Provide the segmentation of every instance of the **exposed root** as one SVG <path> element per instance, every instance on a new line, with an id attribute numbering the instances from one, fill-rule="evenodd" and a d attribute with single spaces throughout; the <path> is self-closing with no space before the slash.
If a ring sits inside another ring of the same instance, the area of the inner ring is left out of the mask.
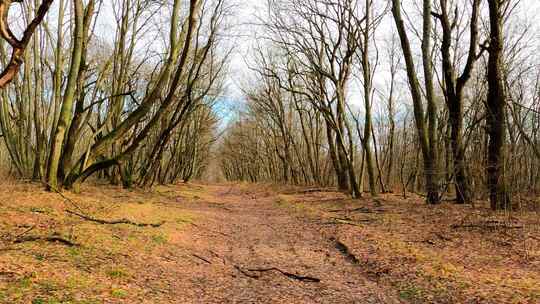
<path id="1" fill-rule="evenodd" d="M 288 278 L 308 283 L 317 283 L 321 281 L 320 279 L 315 277 L 298 275 L 293 273 L 287 272 L 275 267 L 265 268 L 259 268 L 243 269 L 237 265 L 233 266 L 241 273 L 249 278 L 258 279 L 262 276 L 261 275 L 253 274 L 251 272 L 260 273 L 275 271 L 280 273 Z"/>
<path id="2" fill-rule="evenodd" d="M 359 264 L 360 262 L 358 258 L 351 252 L 347 245 L 337 239 L 331 238 L 331 239 L 335 244 L 335 248 L 344 256 L 346 260 L 353 264 Z"/>
<path id="3" fill-rule="evenodd" d="M 127 224 L 136 226 L 141 227 L 154 227 L 156 228 L 161 226 L 165 223 L 164 221 L 157 223 L 137 223 L 125 218 L 116 220 L 110 220 L 100 219 L 90 216 L 75 212 L 76 211 L 66 210 L 67 213 L 74 215 L 89 221 L 95 222 L 101 224 L 108 224 L 112 225 L 119 224 Z"/>
<path id="4" fill-rule="evenodd" d="M 240 266 L 234 265 L 235 270 L 236 269 L 245 276 L 254 279 L 259 279 L 260 277 L 260 275 L 258 275 L 252 274 L 242 269 Z"/>
<path id="5" fill-rule="evenodd" d="M 404 242 L 409 243 L 424 243 L 435 246 L 436 244 L 433 240 L 427 239 L 423 240 L 409 240 Z"/>
<path id="6" fill-rule="evenodd" d="M 303 194 L 314 193 L 321 192 L 319 193 L 326 192 L 336 192 L 336 189 L 328 188 L 311 188 L 313 189 L 308 189 L 293 191 L 283 192 L 282 194 L 288 195 Z"/>
<path id="7" fill-rule="evenodd" d="M 457 224 L 451 225 L 451 228 L 455 229 L 460 228 L 471 228 L 486 229 L 490 230 L 503 229 L 520 229 L 525 228 L 521 225 L 513 225 L 501 222 L 493 221 L 488 221 L 479 223 L 463 224 Z"/>
<path id="8" fill-rule="evenodd" d="M 448 241 L 446 242 L 452 241 L 452 238 L 445 236 L 440 233 L 436 232 L 435 234 L 434 232 L 435 236 L 436 236 L 440 239 L 444 241 Z"/>
<path id="9" fill-rule="evenodd" d="M 360 222 L 364 223 L 368 223 L 375 222 L 375 220 L 373 219 L 363 219 L 353 220 L 349 218 L 335 218 L 334 217 L 330 218 L 333 221 L 329 222 L 324 222 L 320 224 L 331 224 L 336 225 L 340 224 L 345 225 L 349 225 L 358 227 L 362 227 L 360 223 Z"/>
<path id="10" fill-rule="evenodd" d="M 222 203 L 206 202 L 207 205 L 218 208 L 222 209 L 226 211 L 232 212 L 233 210 L 225 206 L 225 205 L 226 204 Z"/>
<path id="11" fill-rule="evenodd" d="M 364 213 L 371 214 L 380 213 L 384 213 L 387 211 L 383 209 L 373 209 L 365 207 L 358 207 L 360 208 L 348 209 L 337 209 L 329 210 L 326 212 L 335 213 L 343 212 L 348 213 Z"/>
<path id="12" fill-rule="evenodd" d="M 53 235 L 51 236 L 26 236 L 15 239 L 14 243 L 32 242 L 35 241 L 43 241 L 55 243 L 59 243 L 70 247 L 77 247 L 81 245 L 70 240 L 57 235 Z"/>
<path id="13" fill-rule="evenodd" d="M 208 264 L 212 264 L 212 262 L 211 262 L 207 259 L 196 254 L 192 254 L 192 256 L 198 259 L 203 261 L 204 262 Z"/>

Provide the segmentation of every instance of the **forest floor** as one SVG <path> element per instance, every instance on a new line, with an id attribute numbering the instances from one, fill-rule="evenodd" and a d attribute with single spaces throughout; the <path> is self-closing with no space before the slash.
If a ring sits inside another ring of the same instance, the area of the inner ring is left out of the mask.
<path id="1" fill-rule="evenodd" d="M 45 192 L 39 184 L 4 181 L 0 187 L 0 303 L 339 303 L 540 303 L 540 217 L 538 211 L 493 214 L 481 206 L 457 206 L 448 203 L 433 207 L 426 206 L 417 195 L 406 199 L 393 193 L 375 199 L 351 200 L 338 193 L 305 191 L 301 189 L 245 184 L 185 184 L 157 187 L 151 192 L 136 190 L 130 191 L 107 185 L 86 185 L 81 194 Z"/>

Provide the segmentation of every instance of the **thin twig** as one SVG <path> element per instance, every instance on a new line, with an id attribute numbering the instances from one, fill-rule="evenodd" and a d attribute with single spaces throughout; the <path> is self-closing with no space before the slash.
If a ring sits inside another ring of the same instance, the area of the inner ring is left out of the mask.
<path id="1" fill-rule="evenodd" d="M 209 260 L 196 254 L 192 254 L 192 256 L 205 262 L 208 264 L 212 264 Z"/>

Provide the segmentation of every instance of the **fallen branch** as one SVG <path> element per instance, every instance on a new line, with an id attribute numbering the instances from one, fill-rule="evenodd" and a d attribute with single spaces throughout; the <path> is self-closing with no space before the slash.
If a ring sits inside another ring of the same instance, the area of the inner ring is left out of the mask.
<path id="1" fill-rule="evenodd" d="M 27 229 L 21 233 L 16 236 L 15 239 L 19 239 L 20 238 L 24 235 L 28 233 L 33 230 L 36 226 L 34 225 L 32 226 L 31 226 Z"/>
<path id="2" fill-rule="evenodd" d="M 234 267 L 246 276 L 254 279 L 258 279 L 262 276 L 249 273 L 252 272 L 260 272 L 258 273 L 276 271 L 289 278 L 303 282 L 312 283 L 317 283 L 321 281 L 319 278 L 314 278 L 316 277 L 298 275 L 296 274 L 284 271 L 276 267 L 264 268 L 259 268 L 245 269 L 245 270 L 240 267 L 236 265 Z"/>
<path id="3" fill-rule="evenodd" d="M 238 270 L 241 273 L 247 277 L 254 279 L 259 279 L 260 277 L 260 275 L 257 275 L 251 274 L 248 272 L 244 270 L 240 267 L 236 265 L 234 265 L 234 268 Z"/>
<path id="4" fill-rule="evenodd" d="M 427 239 L 423 240 L 409 240 L 404 242 L 409 243 L 425 243 L 431 245 L 436 245 L 436 244 L 433 240 Z"/>
<path id="5" fill-rule="evenodd" d="M 225 266 L 227 263 L 226 258 L 225 258 L 221 256 L 215 252 L 211 250 L 208 250 L 213 256 L 220 259 L 223 263 Z"/>
<path id="6" fill-rule="evenodd" d="M 108 224 L 112 225 L 119 224 L 125 224 L 132 225 L 140 227 L 158 227 L 162 226 L 165 222 L 153 223 L 137 223 L 125 218 L 116 220 L 110 220 L 100 219 L 90 216 L 75 212 L 76 211 L 66 210 L 67 213 L 77 216 L 86 220 L 102 224 Z"/>
<path id="7" fill-rule="evenodd" d="M 226 204 L 222 203 L 206 202 L 207 205 L 217 207 L 215 208 L 219 208 L 227 211 L 232 212 L 233 210 L 225 206 L 224 205 Z"/>
<path id="8" fill-rule="evenodd" d="M 192 254 L 192 256 L 203 261 L 204 262 L 208 264 L 212 264 L 209 260 L 200 256 L 196 254 Z"/>
<path id="9" fill-rule="evenodd" d="M 338 224 L 349 225 L 358 227 L 362 227 L 360 224 L 360 222 L 366 223 L 370 223 L 376 221 L 373 219 L 360 219 L 356 220 L 341 218 L 329 218 L 334 221 L 332 222 L 326 222 L 321 224 Z"/>
<path id="10" fill-rule="evenodd" d="M 16 243 L 30 242 L 37 241 L 43 241 L 56 243 L 60 243 L 67 246 L 72 247 L 77 247 L 81 245 L 60 236 L 54 235 L 52 236 L 26 236 L 18 238 L 13 242 Z"/>
<path id="11" fill-rule="evenodd" d="M 435 236 L 436 236 L 440 239 L 444 241 L 452 241 L 452 238 L 447 237 L 443 235 L 440 233 L 436 232 L 435 234 L 434 232 Z"/>
<path id="12" fill-rule="evenodd" d="M 336 189 L 326 188 L 315 188 L 311 189 L 308 189 L 292 191 L 284 192 L 281 194 L 289 195 L 300 194 L 304 194 L 320 192 L 336 192 Z"/>
<path id="13" fill-rule="evenodd" d="M 332 240 L 335 244 L 335 247 L 345 258 L 347 260 L 353 264 L 359 264 L 359 260 L 350 250 L 347 245 L 337 239 L 331 238 L 331 242 Z"/>
<path id="14" fill-rule="evenodd" d="M 73 207 L 77 209 L 81 212 L 84 212 L 77 202 L 66 196 L 59 190 L 49 184 L 45 182 L 41 182 L 50 190 L 51 190 L 63 198 L 65 202 L 66 202 L 70 203 Z"/>
<path id="15" fill-rule="evenodd" d="M 497 225 L 486 223 L 481 223 L 479 224 L 455 224 L 451 225 L 451 228 L 455 229 L 460 228 L 471 228 L 490 229 L 521 229 L 524 227 L 521 225 L 517 225 L 497 224 Z"/>
<path id="16" fill-rule="evenodd" d="M 383 206 L 384 201 L 382 199 L 374 198 L 373 197 L 373 201 L 376 206 L 379 207 Z"/>
<path id="17" fill-rule="evenodd" d="M 347 209 L 340 209 L 328 210 L 327 212 L 335 213 L 340 212 L 347 212 L 345 213 L 351 212 L 366 213 L 370 214 L 375 213 L 382 213 L 386 212 L 386 210 L 380 209 L 372 209 L 365 207 L 359 207 L 361 208 Z"/>

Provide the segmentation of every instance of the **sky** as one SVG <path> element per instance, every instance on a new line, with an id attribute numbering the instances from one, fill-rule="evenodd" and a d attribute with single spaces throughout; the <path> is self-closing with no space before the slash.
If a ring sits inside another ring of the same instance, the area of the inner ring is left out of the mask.
<path id="1" fill-rule="evenodd" d="M 251 47 L 255 42 L 261 29 L 254 24 L 259 22 L 258 18 L 265 15 L 266 0 L 232 0 L 237 2 L 241 5 L 236 18 L 238 22 L 238 32 L 242 33 L 241 37 L 235 41 L 235 51 L 231 60 L 230 76 L 228 77 L 226 94 L 228 97 L 228 103 L 241 107 L 244 98 L 240 89 L 243 83 L 250 78 L 251 73 L 246 62 L 249 61 L 251 53 Z M 538 26 L 537 17 L 540 13 L 540 0 L 521 0 L 520 7 L 516 12 L 520 18 L 526 21 L 532 22 L 532 24 Z M 393 32 L 394 25 L 391 13 L 388 13 L 381 26 L 378 34 L 386 40 L 388 35 Z M 361 102 L 359 83 L 353 83 L 349 89 L 350 100 L 354 104 Z M 376 76 L 379 85 L 384 86 L 388 76 L 388 69 L 382 65 Z M 413 0 L 402 0 L 402 3 L 410 14 Z M 538 38 L 540 41 L 540 31 L 537 29 Z M 483 1 L 485 7 L 487 2 Z M 381 56 L 385 54 L 381 51 Z M 401 80 L 405 83 L 405 78 Z M 381 58 L 381 62 L 385 59 Z"/>
<path id="2" fill-rule="evenodd" d="M 231 18 L 233 32 L 231 34 L 228 42 L 233 49 L 232 56 L 230 62 L 230 68 L 226 83 L 226 88 L 223 94 L 220 98 L 220 111 L 224 113 L 229 109 L 233 111 L 238 108 L 241 108 L 244 101 L 244 97 L 240 88 L 249 81 L 252 74 L 248 66 L 252 52 L 251 48 L 256 43 L 260 36 L 261 27 L 257 25 L 265 15 L 266 0 L 227 0 L 229 4 L 235 5 L 234 14 Z M 517 12 L 523 20 L 537 20 L 537 17 L 540 13 L 540 0 L 521 0 L 521 8 Z M 106 39 L 108 37 L 112 38 L 111 30 L 113 27 L 107 25 L 108 22 L 114 22 L 113 13 L 108 0 L 105 0 L 100 19 L 101 21 L 101 36 Z M 359 84 L 354 82 L 349 89 L 350 97 L 353 104 L 361 100 L 359 88 Z M 381 26 L 380 32 L 387 34 L 392 32 L 394 24 L 389 13 Z M 388 74 L 385 68 L 381 67 L 377 74 L 376 79 L 383 85 Z M 49 18 L 54 19 L 57 14 L 57 3 L 51 9 Z M 408 11 L 413 0 L 402 0 Z M 16 16 L 21 13 L 16 8 L 10 12 L 10 16 Z M 380 1 L 390 1 L 388 0 L 377 0 Z M 538 21 L 534 21 L 537 25 Z M 540 35 L 540 31 L 536 32 Z"/>

